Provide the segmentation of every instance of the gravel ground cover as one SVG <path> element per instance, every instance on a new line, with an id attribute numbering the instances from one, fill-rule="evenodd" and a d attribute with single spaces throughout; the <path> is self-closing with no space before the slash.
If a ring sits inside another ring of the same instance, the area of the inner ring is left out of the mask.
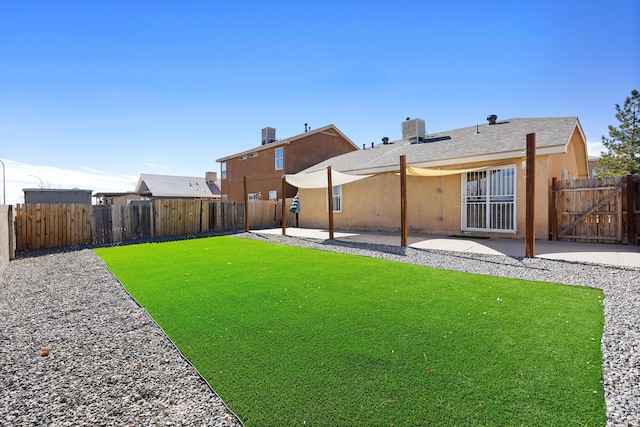
<path id="1" fill-rule="evenodd" d="M 156 323 L 128 294 L 91 249 L 42 255 L 14 260 L 5 271 L 0 289 L 0 426 L 22 426 L 238 426 L 242 425 L 191 365 L 184 359 Z"/>
<path id="2" fill-rule="evenodd" d="M 0 424 L 26 426 L 137 425 L 242 426 L 241 422 L 181 355 L 164 333 L 142 308 L 138 306 L 90 249 L 62 252 L 44 251 L 12 261 L 4 273 L 0 288 Z M 640 426 L 640 269 L 624 268 L 541 259 L 519 259 L 501 256 L 447 252 L 337 241 L 325 241 L 241 232 L 237 237 L 393 260 L 427 266 L 477 273 L 594 287 L 604 290 L 605 325 L 601 345 L 603 356 L 603 386 L 607 409 L 607 426 Z"/>

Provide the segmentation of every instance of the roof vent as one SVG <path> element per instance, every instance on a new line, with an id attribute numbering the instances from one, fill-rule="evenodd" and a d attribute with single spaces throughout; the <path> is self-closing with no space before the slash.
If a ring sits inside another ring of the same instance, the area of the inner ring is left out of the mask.
<path id="1" fill-rule="evenodd" d="M 267 127 L 266 127 L 262 129 L 262 137 L 261 141 L 262 145 L 268 144 L 276 140 L 275 137 L 275 128 Z"/>
<path id="2" fill-rule="evenodd" d="M 408 119 L 402 122 L 402 138 L 405 140 L 410 140 L 415 139 L 418 141 L 425 138 L 425 121 L 421 119 Z"/>
<path id="3" fill-rule="evenodd" d="M 382 138 L 382 142 L 384 145 L 388 145 L 389 143 L 389 139 L 388 137 L 384 137 Z"/>
<path id="4" fill-rule="evenodd" d="M 487 120 L 489 123 L 489 125 L 496 125 L 497 115 L 489 115 L 488 117 L 487 115 Z"/>

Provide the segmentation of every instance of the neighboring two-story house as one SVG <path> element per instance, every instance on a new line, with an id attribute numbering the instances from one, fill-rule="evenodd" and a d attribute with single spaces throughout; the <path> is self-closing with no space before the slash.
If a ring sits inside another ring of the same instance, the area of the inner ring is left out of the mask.
<path id="1" fill-rule="evenodd" d="M 277 140 L 275 136 L 275 128 L 263 128 L 261 145 L 255 148 L 221 158 L 216 160 L 221 164 L 221 173 L 220 177 L 222 200 L 235 201 L 244 201 L 244 177 L 246 177 L 249 200 L 278 200 L 283 198 L 282 191 L 282 176 L 286 174 L 294 174 L 332 157 L 358 150 L 357 146 L 336 127 L 332 124 L 283 139 Z M 297 189 L 287 184 L 285 198 L 295 197 Z"/>

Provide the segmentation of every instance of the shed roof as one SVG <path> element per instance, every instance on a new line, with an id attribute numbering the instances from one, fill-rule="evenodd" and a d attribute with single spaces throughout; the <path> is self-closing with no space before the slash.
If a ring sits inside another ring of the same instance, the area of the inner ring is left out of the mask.
<path id="1" fill-rule="evenodd" d="M 337 171 L 364 174 L 398 170 L 400 156 L 406 155 L 408 165 L 419 167 L 434 167 L 522 157 L 526 146 L 526 134 L 536 133 L 536 151 L 538 155 L 566 152 L 573 132 L 577 129 L 585 139 L 577 117 L 558 117 L 556 118 L 515 118 L 499 121 L 494 124 L 483 124 L 427 135 L 425 139 L 416 144 L 406 140 L 399 140 L 386 144 L 379 144 L 370 149 L 356 151 L 337 156 L 306 169 L 303 173 L 313 172 L 330 166 Z"/>
<path id="2" fill-rule="evenodd" d="M 220 196 L 220 189 L 213 183 L 207 183 L 205 178 L 181 176 L 160 175 L 150 174 L 141 174 L 136 188 L 135 192 L 142 195 L 147 195 L 155 197 L 197 198 L 215 198 Z"/>

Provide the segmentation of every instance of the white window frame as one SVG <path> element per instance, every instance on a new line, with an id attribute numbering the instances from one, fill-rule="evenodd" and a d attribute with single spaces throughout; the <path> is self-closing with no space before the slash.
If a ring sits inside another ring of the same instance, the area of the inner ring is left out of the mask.
<path id="1" fill-rule="evenodd" d="M 342 207 L 343 203 L 342 196 L 342 185 L 332 186 L 333 204 L 333 212 L 342 212 Z M 328 193 L 327 189 L 325 189 L 325 210 L 327 213 L 329 212 Z"/>
<path id="2" fill-rule="evenodd" d="M 221 165 L 221 179 L 226 179 L 227 177 L 227 173 L 226 162 L 222 162 Z"/>
<path id="3" fill-rule="evenodd" d="M 248 196 L 248 201 L 258 201 L 259 199 L 260 193 L 249 193 Z"/>
<path id="4" fill-rule="evenodd" d="M 471 231 L 513 233 L 517 233 L 517 211 L 516 206 L 517 168 L 513 165 L 507 165 L 479 171 L 460 174 L 462 186 L 461 191 L 462 198 L 461 209 L 461 227 L 463 231 Z M 476 220 L 469 224 L 470 215 L 474 215 Z M 511 213 L 511 217 L 505 220 L 504 213 Z M 510 176 L 503 176 L 504 170 Z M 478 178 L 469 181 L 470 176 Z M 478 182 L 477 186 L 473 186 L 472 182 Z"/>
<path id="5" fill-rule="evenodd" d="M 275 170 L 282 170 L 283 168 L 284 160 L 284 156 L 283 147 L 279 147 L 275 149 Z"/>
<path id="6" fill-rule="evenodd" d="M 269 200 L 272 201 L 277 201 L 277 190 L 270 190 L 269 193 Z"/>

